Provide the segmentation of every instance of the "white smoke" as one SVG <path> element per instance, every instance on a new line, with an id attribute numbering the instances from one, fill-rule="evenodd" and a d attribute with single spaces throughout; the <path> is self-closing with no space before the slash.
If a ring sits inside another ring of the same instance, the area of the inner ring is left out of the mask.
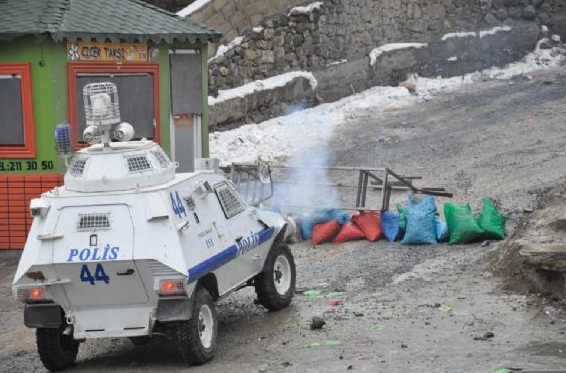
<path id="1" fill-rule="evenodd" d="M 339 207 L 339 196 L 336 187 L 332 187 L 327 167 L 331 165 L 334 154 L 330 144 L 337 120 L 336 116 L 342 116 L 342 113 L 337 113 L 333 110 L 313 111 L 310 115 L 294 116 L 289 114 L 305 109 L 303 104 L 291 106 L 285 113 L 288 121 L 285 125 L 295 126 L 297 130 L 308 131 L 310 136 L 297 136 L 298 139 L 309 139 L 311 143 L 296 147 L 299 151 L 294 153 L 287 163 L 288 168 L 275 181 L 283 181 L 275 186 L 275 197 L 281 205 L 327 208 Z"/>

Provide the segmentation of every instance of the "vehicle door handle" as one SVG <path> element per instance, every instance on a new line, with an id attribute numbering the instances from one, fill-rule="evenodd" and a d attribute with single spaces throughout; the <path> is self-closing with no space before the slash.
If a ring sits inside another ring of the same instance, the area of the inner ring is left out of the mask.
<path id="1" fill-rule="evenodd" d="M 116 275 L 121 276 L 128 276 L 134 274 L 134 269 L 127 269 L 126 271 L 122 272 L 117 272 Z"/>

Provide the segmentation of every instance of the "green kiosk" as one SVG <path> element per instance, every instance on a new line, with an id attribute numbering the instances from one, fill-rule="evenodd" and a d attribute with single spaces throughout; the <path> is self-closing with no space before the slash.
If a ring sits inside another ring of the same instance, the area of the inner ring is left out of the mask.
<path id="1" fill-rule="evenodd" d="M 122 120 L 133 125 L 137 139 L 146 138 L 158 142 L 179 165 L 180 172 L 193 171 L 195 157 L 208 157 L 207 44 L 220 40 L 219 32 L 138 0 L 0 0 L 0 249 L 22 249 L 32 220 L 29 211 L 29 201 L 62 182 L 63 164 L 56 158 L 54 128 L 58 123 L 69 122 L 73 132 L 75 149 L 86 146 L 82 138 L 85 124 L 82 90 L 87 83 L 112 81 L 118 88 Z"/>

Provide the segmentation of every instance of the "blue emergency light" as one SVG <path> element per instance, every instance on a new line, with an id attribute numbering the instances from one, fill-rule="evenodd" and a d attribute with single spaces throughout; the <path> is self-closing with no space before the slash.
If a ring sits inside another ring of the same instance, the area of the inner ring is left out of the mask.
<path id="1" fill-rule="evenodd" d="M 73 148 L 71 132 L 71 127 L 69 123 L 61 123 L 56 126 L 54 131 L 57 156 L 63 158 L 67 158 L 73 155 Z"/>

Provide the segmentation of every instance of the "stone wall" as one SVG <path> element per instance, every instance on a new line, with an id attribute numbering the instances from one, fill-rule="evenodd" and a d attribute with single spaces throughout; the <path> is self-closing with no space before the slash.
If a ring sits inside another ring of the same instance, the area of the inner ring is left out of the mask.
<path id="1" fill-rule="evenodd" d="M 566 5 L 558 0 L 331 0 L 326 0 L 321 8 L 310 13 L 290 15 L 286 12 L 267 18 L 260 23 L 261 31 L 249 30 L 243 34 L 244 39 L 241 44 L 210 63 L 210 84 L 213 89 L 229 89 L 252 81 L 295 70 L 319 70 L 344 60 L 350 61 L 365 57 L 375 47 L 389 43 L 404 42 L 431 42 L 440 38 L 446 33 L 484 29 L 518 20 L 523 20 L 560 28 L 566 28 L 559 20 L 559 15 L 566 15 Z"/>
<path id="2" fill-rule="evenodd" d="M 310 2 L 310 0 L 214 0 L 209 3 L 188 17 L 197 22 L 204 23 L 222 32 L 223 34 L 220 44 L 227 43 L 238 36 L 243 34 L 259 24 L 266 18 L 282 12 L 286 11 L 292 7 Z M 213 45 L 209 50 L 210 55 L 214 55 L 218 45 Z"/>
<path id="3" fill-rule="evenodd" d="M 541 24 L 547 25 L 551 32 L 566 32 L 566 1 L 556 0 L 324 0 L 322 6 L 313 8 L 310 12 L 289 13 L 288 10 L 264 19 L 256 27 L 245 32 L 239 44 L 209 61 L 209 81 L 211 94 L 291 71 L 304 70 L 312 72 L 318 81 L 315 98 L 306 100 L 307 104 L 332 101 L 376 85 L 395 85 L 404 80 L 411 73 L 432 77 L 440 75 L 446 77 L 458 75 L 518 60 L 533 49 L 540 36 Z M 248 113 L 223 112 L 222 105 L 213 109 L 216 118 L 226 118 L 232 114 L 243 120 L 259 121 L 283 113 L 277 106 L 261 105 L 257 107 L 242 102 L 226 106 L 244 108 Z M 394 51 L 380 56 L 372 67 L 368 54 L 375 48 L 389 43 L 426 42 L 426 48 Z M 300 99 L 287 95 L 291 90 L 279 90 L 271 95 L 277 98 L 272 102 L 296 103 Z M 512 30 L 480 36 L 480 31 L 501 29 L 504 25 Z M 213 123 L 218 129 L 230 124 L 229 120 Z M 469 32 L 467 37 L 449 37 L 452 33 L 461 36 L 461 32 Z"/>

